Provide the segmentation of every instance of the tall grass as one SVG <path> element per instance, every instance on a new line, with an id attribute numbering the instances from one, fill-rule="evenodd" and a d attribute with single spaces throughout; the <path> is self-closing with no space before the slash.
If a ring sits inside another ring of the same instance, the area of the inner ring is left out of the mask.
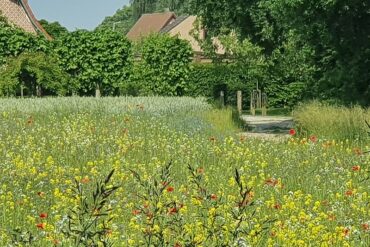
<path id="1" fill-rule="evenodd" d="M 294 110 L 293 114 L 296 126 L 302 135 L 315 135 L 321 138 L 341 140 L 358 141 L 362 142 L 368 140 L 368 134 L 369 130 L 366 124 L 366 120 L 370 122 L 370 109 L 365 109 L 359 106 L 348 107 L 331 105 L 326 104 L 315 101 L 301 105 Z"/>

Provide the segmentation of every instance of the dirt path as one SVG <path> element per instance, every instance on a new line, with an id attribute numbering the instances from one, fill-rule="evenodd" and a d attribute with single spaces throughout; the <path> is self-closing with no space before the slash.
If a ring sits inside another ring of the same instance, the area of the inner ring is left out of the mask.
<path id="1" fill-rule="evenodd" d="M 247 125 L 248 131 L 241 134 L 247 138 L 256 138 L 277 141 L 283 141 L 289 138 L 289 131 L 293 126 L 293 120 L 291 117 L 271 116 L 258 116 L 244 115 L 240 117 Z"/>

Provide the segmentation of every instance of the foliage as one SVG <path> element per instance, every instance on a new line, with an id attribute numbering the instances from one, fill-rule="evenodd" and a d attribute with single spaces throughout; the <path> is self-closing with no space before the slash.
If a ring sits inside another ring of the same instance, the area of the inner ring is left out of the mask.
<path id="1" fill-rule="evenodd" d="M 11 26 L 5 19 L 0 19 L 0 67 L 4 63 L 7 57 L 20 55 L 24 51 L 34 52 L 38 51 L 47 52 L 49 49 L 47 41 L 44 37 L 38 36 L 33 35 L 25 32 L 19 28 Z"/>
<path id="2" fill-rule="evenodd" d="M 60 64 L 71 77 L 75 86 L 74 91 L 78 91 L 83 94 L 89 93 L 96 88 L 96 97 L 101 95 L 100 89 L 106 95 L 110 95 L 114 94 L 119 85 L 128 77 L 128 73 L 130 69 L 130 63 L 131 45 L 125 37 L 118 33 L 110 30 L 104 31 L 89 32 L 89 31 L 80 30 L 68 34 L 57 41 L 56 48 L 56 52 L 59 58 Z"/>
<path id="3" fill-rule="evenodd" d="M 364 105 L 369 104 L 369 82 L 370 78 L 368 57 L 370 48 L 368 25 L 370 25 L 369 2 L 364 0 L 348 2 L 344 1 L 330 1 L 322 0 L 318 1 L 300 0 L 289 1 L 285 0 L 260 0 L 246 1 L 242 0 L 230 1 L 193 1 L 192 7 L 201 18 L 203 24 L 209 32 L 211 38 L 226 33 L 237 32 L 240 39 L 250 38 L 254 44 L 264 47 L 264 51 L 268 56 L 279 51 L 288 60 L 292 53 L 285 54 L 283 47 L 290 41 L 292 31 L 295 35 L 295 39 L 301 44 L 306 44 L 304 48 L 304 55 L 300 50 L 301 45 L 296 50 L 301 56 L 302 66 L 307 67 L 315 66 L 314 72 L 310 68 L 310 80 L 309 85 L 305 84 L 299 79 L 293 84 L 297 95 L 305 87 L 309 86 L 311 93 L 315 98 L 336 98 L 345 102 L 350 102 L 354 101 Z M 285 68 L 284 73 L 289 72 L 289 68 Z M 288 94 L 288 100 L 293 99 Z M 285 79 L 282 76 L 279 80 Z"/>
<path id="4" fill-rule="evenodd" d="M 364 109 L 358 106 L 347 108 L 348 107 L 330 105 L 326 103 L 314 102 L 303 104 L 293 111 L 293 116 L 300 133 L 305 136 L 309 136 L 314 134 L 323 138 L 327 138 L 339 140 L 356 140 L 365 142 L 369 139 L 367 137 L 368 127 L 365 122 L 370 119 L 370 109 Z"/>
<path id="5" fill-rule="evenodd" d="M 133 17 L 133 13 L 132 6 L 125 6 L 120 9 L 118 9 L 114 15 L 106 17 L 103 21 L 96 29 L 97 30 L 110 30 L 110 29 L 121 33 L 122 34 L 126 35 L 131 28 L 135 23 L 135 19 Z"/>
<path id="6" fill-rule="evenodd" d="M 27 94 L 41 96 L 41 91 L 42 89 L 46 90 L 46 93 L 59 94 L 64 94 L 67 87 L 68 89 L 67 81 L 68 77 L 66 73 L 58 66 L 58 62 L 56 58 L 41 52 L 35 52 L 31 53 L 25 52 L 18 56 L 7 60 L 7 64 L 0 69 L 0 95 L 12 95 L 19 94 L 19 91 L 25 89 Z"/>
<path id="7" fill-rule="evenodd" d="M 108 208 L 108 200 L 119 187 L 120 186 L 112 186 L 107 183 L 109 183 L 114 172 L 113 169 L 105 179 L 97 182 L 95 189 L 90 197 L 85 194 L 83 182 L 84 183 L 90 182 L 86 180 L 75 181 L 74 195 L 75 199 L 78 203 L 76 207 L 72 209 L 68 217 L 68 226 L 64 233 L 67 237 L 69 239 L 73 240 L 74 246 L 81 246 L 91 247 L 100 246 L 109 247 L 114 245 L 109 238 L 109 233 L 111 230 L 107 226 L 113 218 L 109 218 L 108 215 L 112 208 Z"/>
<path id="8" fill-rule="evenodd" d="M 139 52 L 141 56 L 141 60 L 136 64 L 130 79 L 131 83 L 141 86 L 141 91 L 147 94 L 170 96 L 178 95 L 179 96 L 184 95 L 186 88 L 186 84 L 190 70 L 190 64 L 192 56 L 192 50 L 189 43 L 177 37 L 171 37 L 167 35 L 154 34 L 142 40 L 138 47 Z"/>
<path id="9" fill-rule="evenodd" d="M 68 30 L 58 22 L 49 22 L 46 20 L 43 19 L 39 21 L 39 22 L 48 34 L 52 36 L 55 39 L 57 39 L 64 35 L 68 33 Z"/>

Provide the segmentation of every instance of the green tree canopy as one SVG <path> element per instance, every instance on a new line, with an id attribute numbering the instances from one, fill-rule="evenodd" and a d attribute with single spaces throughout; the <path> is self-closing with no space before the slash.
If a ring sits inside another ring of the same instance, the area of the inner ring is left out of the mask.
<path id="1" fill-rule="evenodd" d="M 72 76 L 74 85 L 76 90 L 82 93 L 89 93 L 91 90 L 96 89 L 96 96 L 100 96 L 101 90 L 103 90 L 103 94 L 112 95 L 117 87 L 127 78 L 130 68 L 130 64 L 131 44 L 124 36 L 116 32 L 111 31 L 100 31 L 94 32 L 79 30 L 64 36 L 56 43 L 56 51 L 58 55 L 61 66 Z"/>
<path id="2" fill-rule="evenodd" d="M 67 34 L 68 32 L 67 28 L 63 27 L 59 22 L 49 22 L 46 20 L 43 19 L 39 21 L 40 23 L 46 31 L 48 33 L 55 39 L 57 39 L 61 37 L 63 35 Z"/>
<path id="3" fill-rule="evenodd" d="M 128 32 L 134 24 L 135 22 L 133 15 L 132 7 L 130 6 L 124 6 L 124 7 L 116 11 L 116 12 L 113 16 L 109 16 L 105 18 L 103 22 L 98 26 L 96 30 L 113 30 L 119 32 L 123 34 L 127 34 Z"/>

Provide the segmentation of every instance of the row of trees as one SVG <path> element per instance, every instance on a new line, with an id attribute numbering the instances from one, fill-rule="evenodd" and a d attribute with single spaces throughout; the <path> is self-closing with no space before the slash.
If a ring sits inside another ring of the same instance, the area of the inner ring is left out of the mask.
<path id="1" fill-rule="evenodd" d="M 56 25 L 51 25 L 55 31 L 50 33 L 56 38 L 51 42 L 45 40 L 44 38 L 25 33 L 19 29 L 10 26 L 3 18 L 0 22 L 0 95 L 39 95 L 94 95 L 98 96 L 102 95 L 137 94 L 148 95 L 152 94 L 171 95 L 184 95 L 186 78 L 189 74 L 192 51 L 188 42 L 164 35 L 153 35 L 144 40 L 139 44 L 134 45 L 125 38 L 121 33 L 110 30 L 65 32 Z M 138 60 L 137 54 L 141 54 Z M 45 28 L 50 29 L 50 25 Z"/>

